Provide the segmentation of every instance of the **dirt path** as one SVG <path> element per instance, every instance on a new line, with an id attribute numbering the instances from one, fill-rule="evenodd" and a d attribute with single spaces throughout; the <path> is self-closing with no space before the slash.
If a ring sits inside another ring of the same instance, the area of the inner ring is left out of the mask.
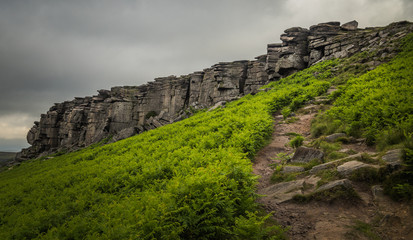
<path id="1" fill-rule="evenodd" d="M 289 133 L 293 133 L 292 132 L 300 134 L 306 137 L 310 135 L 310 127 L 311 121 L 314 117 L 316 113 L 309 113 L 307 114 L 297 116 L 298 120 L 293 123 L 283 123 L 283 115 L 275 115 L 274 118 L 275 119 L 274 130 L 271 138 L 271 142 L 257 153 L 253 167 L 253 173 L 262 177 L 259 179 L 258 190 L 258 194 L 266 194 L 261 191 L 271 184 L 270 181 L 271 176 L 275 170 L 269 164 L 278 163 L 275 159 L 278 153 L 285 153 L 290 154 L 294 152 L 293 148 L 289 147 L 288 144 L 291 138 L 285 134 Z"/>
<path id="2" fill-rule="evenodd" d="M 413 239 L 413 207 L 405 204 L 393 202 L 385 196 L 374 199 L 370 186 L 361 184 L 353 186 L 362 199 L 356 202 L 337 201 L 333 203 L 329 203 L 313 201 L 305 204 L 296 203 L 289 201 L 277 203 L 274 198 L 267 196 L 271 194 L 271 177 L 274 171 L 270 164 L 278 163 L 276 159 L 278 153 L 292 154 L 295 150 L 288 146 L 290 138 L 287 134 L 292 132 L 300 134 L 306 138 L 310 138 L 310 127 L 311 121 L 315 116 L 318 106 L 312 104 L 306 108 L 314 109 L 308 113 L 299 114 L 296 116 L 298 120 L 292 123 L 284 123 L 282 115 L 275 115 L 274 133 L 269 144 L 257 153 L 253 167 L 254 174 L 261 176 L 257 189 L 257 193 L 265 196 L 257 200 L 267 212 L 274 212 L 274 219 L 283 226 L 289 228 L 288 236 L 292 239 L 377 239 L 375 238 L 369 238 L 359 232 L 353 233 L 351 227 L 360 221 L 376 226 L 375 232 L 379 234 L 382 239 Z M 343 147 L 354 150 L 358 152 L 371 152 L 373 149 L 364 145 L 356 144 L 349 144 Z M 307 176 L 306 181 L 310 178 L 316 176 Z M 314 178 L 314 184 L 319 180 Z"/>

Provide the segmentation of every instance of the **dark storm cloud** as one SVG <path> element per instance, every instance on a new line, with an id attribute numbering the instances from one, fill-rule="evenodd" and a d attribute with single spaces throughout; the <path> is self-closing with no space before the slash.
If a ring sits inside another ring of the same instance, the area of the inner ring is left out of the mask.
<path id="1" fill-rule="evenodd" d="M 393 0 L 388 1 L 360 0 L 343 1 L 323 0 L 283 0 L 275 1 L 267 0 L 257 1 L 241 0 L 199 1 L 189 0 L 161 1 L 157 0 L 127 1 L 94 1 L 90 0 L 68 1 L 47 0 L 27 1 L 4 1 L 0 1 L 0 108 L 0 123 L 9 129 L 7 133 L 0 128 L 0 139 L 25 137 L 21 127 L 29 128 L 34 121 L 54 103 L 72 99 L 76 96 L 95 95 L 96 90 L 121 85 L 137 85 L 151 81 L 154 77 L 185 74 L 208 67 L 217 62 L 252 58 L 266 52 L 266 43 L 279 42 L 279 36 L 285 28 L 296 26 L 309 27 L 310 24 L 333 20 L 345 21 L 358 20 L 362 27 L 380 25 L 403 19 L 412 20 L 413 7 L 411 1 Z M 19 122 L 18 126 L 12 122 Z M 16 134 L 10 133 L 14 129 Z"/>

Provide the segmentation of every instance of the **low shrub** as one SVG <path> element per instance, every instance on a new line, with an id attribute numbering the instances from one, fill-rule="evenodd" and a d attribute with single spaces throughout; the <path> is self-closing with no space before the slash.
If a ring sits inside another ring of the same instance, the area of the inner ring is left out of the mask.
<path id="1" fill-rule="evenodd" d="M 297 136 L 293 138 L 289 143 L 289 145 L 293 148 L 297 148 L 301 146 L 302 146 L 302 145 L 304 141 L 305 140 L 303 136 Z"/>

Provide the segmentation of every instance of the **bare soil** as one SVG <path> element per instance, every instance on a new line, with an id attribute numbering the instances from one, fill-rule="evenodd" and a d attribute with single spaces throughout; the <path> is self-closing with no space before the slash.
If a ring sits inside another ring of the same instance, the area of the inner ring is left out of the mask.
<path id="1" fill-rule="evenodd" d="M 264 196 L 257 200 L 267 212 L 274 212 L 273 218 L 281 225 L 289 228 L 288 235 L 292 239 L 377 239 L 353 229 L 358 220 L 370 225 L 375 235 L 382 239 L 413 239 L 413 207 L 408 204 L 395 202 L 385 196 L 379 196 L 373 197 L 370 186 L 362 183 L 353 183 L 354 188 L 362 199 L 358 201 L 351 201 L 339 200 L 331 203 L 314 201 L 307 203 L 297 203 L 289 201 L 278 204 L 275 200 L 266 196 L 270 194 L 271 177 L 275 169 L 270 165 L 280 163 L 277 159 L 277 154 L 282 153 L 290 154 L 294 152 L 293 148 L 289 147 L 288 143 L 292 137 L 285 135 L 292 132 L 298 133 L 309 139 L 311 120 L 317 115 L 313 112 L 296 115 L 298 120 L 292 123 L 285 123 L 281 114 L 274 115 L 275 122 L 271 142 L 256 155 L 253 167 L 254 174 L 261 176 L 257 189 L 257 193 Z M 343 145 L 343 148 L 351 149 L 357 152 L 372 152 L 375 148 L 368 147 L 362 143 Z M 317 108 L 315 105 L 310 107 Z"/>

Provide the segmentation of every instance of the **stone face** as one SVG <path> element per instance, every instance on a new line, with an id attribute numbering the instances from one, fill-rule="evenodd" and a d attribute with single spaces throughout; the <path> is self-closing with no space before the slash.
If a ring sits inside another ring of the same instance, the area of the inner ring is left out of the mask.
<path id="1" fill-rule="evenodd" d="M 393 40 L 397 40 L 413 31 L 413 24 L 406 22 L 394 23 L 384 28 L 357 29 L 357 23 L 353 21 L 342 25 L 338 22 L 330 22 L 318 24 L 307 29 L 299 27 L 293 27 L 284 31 L 280 38 L 282 43 L 267 44 L 267 53 L 259 56 L 250 61 L 245 60 L 239 61 L 217 63 L 209 68 L 186 75 L 157 78 L 153 81 L 140 86 L 132 86 L 114 87 L 109 90 L 99 90 L 98 95 L 89 97 L 77 97 L 71 101 L 54 104 L 47 113 L 42 115 L 27 134 L 27 140 L 31 147 L 22 150 L 21 154 L 22 158 L 31 158 L 65 149 L 72 150 L 90 145 L 110 136 L 119 139 L 131 135 L 133 131 L 138 134 L 188 117 L 187 110 L 209 108 L 219 102 L 235 100 L 247 94 L 254 94 L 258 92 L 259 88 L 273 81 L 279 80 L 316 63 L 336 57 L 347 57 L 361 51 L 376 51 L 380 45 L 380 56 L 387 58 L 395 55 L 395 48 L 389 45 Z M 375 67 L 380 61 L 372 60 L 371 68 Z"/>
<path id="2" fill-rule="evenodd" d="M 311 160 L 318 159 L 322 160 L 324 158 L 324 154 L 323 152 L 316 149 L 304 147 L 302 146 L 300 147 L 298 147 L 291 160 L 291 162 L 295 162 L 304 163 L 310 162 Z"/>

